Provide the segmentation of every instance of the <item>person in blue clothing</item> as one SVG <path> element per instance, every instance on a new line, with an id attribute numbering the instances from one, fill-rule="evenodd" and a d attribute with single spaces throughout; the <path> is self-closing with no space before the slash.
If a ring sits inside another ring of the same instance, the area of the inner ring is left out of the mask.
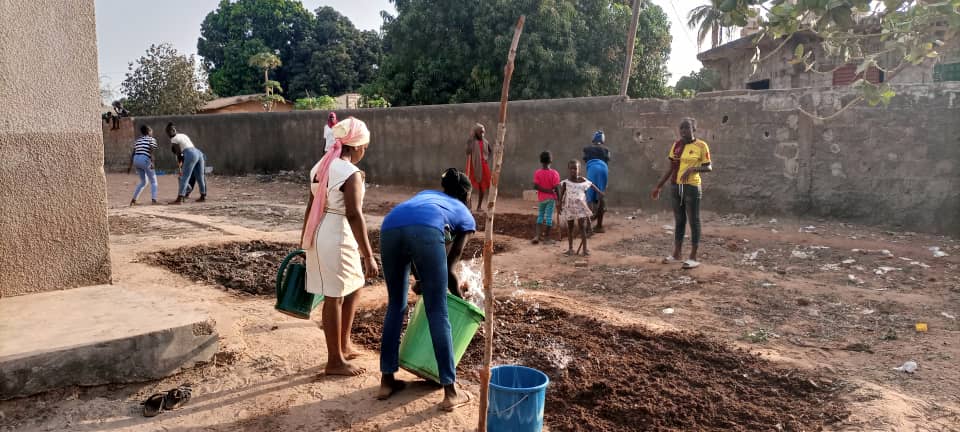
<path id="1" fill-rule="evenodd" d="M 592 140 L 592 144 L 583 148 L 583 159 L 586 164 L 586 178 L 595 185 L 604 194 L 599 194 L 592 189 L 587 191 L 587 201 L 593 213 L 593 218 L 597 221 L 596 226 L 591 232 L 604 233 L 603 222 L 603 218 L 605 213 L 606 207 L 605 197 L 608 179 L 608 165 L 610 158 L 610 152 L 609 148 L 605 146 L 605 134 L 601 129 L 595 132 Z"/>
<path id="2" fill-rule="evenodd" d="M 450 322 L 448 318 L 446 292 L 462 297 L 458 281 L 451 269 L 459 259 L 468 238 L 476 229 L 475 219 L 467 206 L 472 188 L 470 178 L 454 167 L 444 171 L 441 183 L 443 192 L 430 190 L 421 192 L 412 198 L 398 205 L 385 217 L 381 226 L 381 259 L 383 274 L 388 289 L 388 304 L 382 332 L 380 365 L 382 376 L 377 398 L 383 401 L 405 387 L 405 383 L 394 378 L 399 366 L 399 349 L 403 320 L 406 315 L 409 277 L 412 264 L 419 272 L 419 286 L 423 299 L 444 396 L 439 408 L 447 412 L 469 403 L 471 396 L 464 391 L 457 391 L 455 383 L 456 373 Z"/>

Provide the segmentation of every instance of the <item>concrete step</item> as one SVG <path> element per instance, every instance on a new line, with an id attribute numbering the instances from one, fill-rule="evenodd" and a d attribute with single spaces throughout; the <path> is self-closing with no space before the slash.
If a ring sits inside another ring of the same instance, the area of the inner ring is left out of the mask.
<path id="1" fill-rule="evenodd" d="M 150 293 L 114 285 L 100 285 L 0 299 L 0 399 L 22 397 L 56 388 L 74 385 L 90 386 L 112 383 L 140 382 L 162 378 L 211 359 L 218 349 L 218 335 L 206 312 Z"/>

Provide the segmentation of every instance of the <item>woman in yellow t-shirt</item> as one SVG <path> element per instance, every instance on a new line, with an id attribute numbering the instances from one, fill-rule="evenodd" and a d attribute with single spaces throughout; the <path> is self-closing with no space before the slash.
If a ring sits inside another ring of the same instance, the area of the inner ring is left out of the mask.
<path id="1" fill-rule="evenodd" d="M 679 130 L 681 139 L 674 143 L 668 156 L 670 163 L 669 169 L 660 180 L 652 193 L 654 200 L 659 199 L 662 187 L 668 179 L 671 180 L 671 197 L 675 219 L 675 247 L 672 255 L 663 259 L 664 265 L 681 260 L 682 246 L 686 225 L 689 220 L 692 246 L 689 259 L 683 262 L 683 269 L 691 269 L 699 266 L 697 255 L 701 232 L 700 215 L 700 203 L 702 196 L 700 173 L 712 171 L 711 157 L 707 143 L 693 136 L 696 129 L 696 120 L 692 118 L 685 118 L 680 122 Z"/>

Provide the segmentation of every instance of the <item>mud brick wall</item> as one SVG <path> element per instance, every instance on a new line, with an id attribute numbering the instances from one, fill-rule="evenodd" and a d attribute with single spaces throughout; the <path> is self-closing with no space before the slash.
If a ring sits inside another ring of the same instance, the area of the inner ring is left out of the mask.
<path id="1" fill-rule="evenodd" d="M 69 1 L 37 0 L 33 1 L 0 1 L 0 101 L 0 224 L 0 297 L 109 282 L 111 273 L 109 255 L 102 136 L 100 122 L 94 2 L 90 0 Z"/>
<path id="2" fill-rule="evenodd" d="M 565 172 L 566 161 L 578 157 L 596 129 L 604 129 L 612 154 L 609 197 L 614 204 L 652 209 L 665 208 L 669 202 L 651 202 L 648 193 L 667 166 L 666 156 L 681 119 L 687 115 L 698 119 L 698 134 L 710 144 L 717 171 L 705 175 L 703 208 L 715 211 L 767 215 L 821 216 L 872 224 L 892 225 L 918 231 L 960 233 L 960 84 L 946 83 L 931 85 L 901 86 L 890 107 L 856 106 L 823 123 L 798 112 L 799 108 L 827 117 L 855 96 L 843 89 L 815 89 L 723 92 L 702 95 L 690 100 L 625 100 L 615 97 L 525 101 L 511 103 L 501 188 L 505 194 L 519 197 L 523 189 L 529 189 L 541 150 L 553 151 L 556 169 Z M 372 145 L 362 164 L 371 183 L 434 187 L 443 168 L 464 166 L 463 146 L 475 121 L 484 123 L 490 140 L 496 136 L 497 103 L 469 104 L 338 111 L 340 118 L 353 115 L 366 121 L 372 130 Z M 136 119 L 136 127 L 145 122 L 159 132 L 172 120 L 205 152 L 218 173 L 233 174 L 308 169 L 320 156 L 326 111 L 307 112 L 230 114 Z M 107 166 L 111 169 L 125 168 L 129 157 L 129 143 L 107 143 Z M 160 168 L 174 167 L 167 137 L 161 137 Z"/>

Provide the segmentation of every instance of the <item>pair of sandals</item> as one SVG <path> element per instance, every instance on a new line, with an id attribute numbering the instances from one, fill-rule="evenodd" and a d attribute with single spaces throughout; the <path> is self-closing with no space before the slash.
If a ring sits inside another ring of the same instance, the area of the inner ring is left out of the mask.
<path id="1" fill-rule="evenodd" d="M 700 266 L 700 262 L 695 260 L 689 259 L 682 262 L 682 269 L 692 269 L 696 268 Z M 664 258 L 661 262 L 663 264 L 672 264 L 680 261 L 670 256 Z"/>
<path id="2" fill-rule="evenodd" d="M 179 408 L 191 400 L 193 390 L 191 384 L 184 384 L 176 388 L 160 393 L 155 393 L 142 403 L 144 417 L 154 417 L 164 412 Z"/>

